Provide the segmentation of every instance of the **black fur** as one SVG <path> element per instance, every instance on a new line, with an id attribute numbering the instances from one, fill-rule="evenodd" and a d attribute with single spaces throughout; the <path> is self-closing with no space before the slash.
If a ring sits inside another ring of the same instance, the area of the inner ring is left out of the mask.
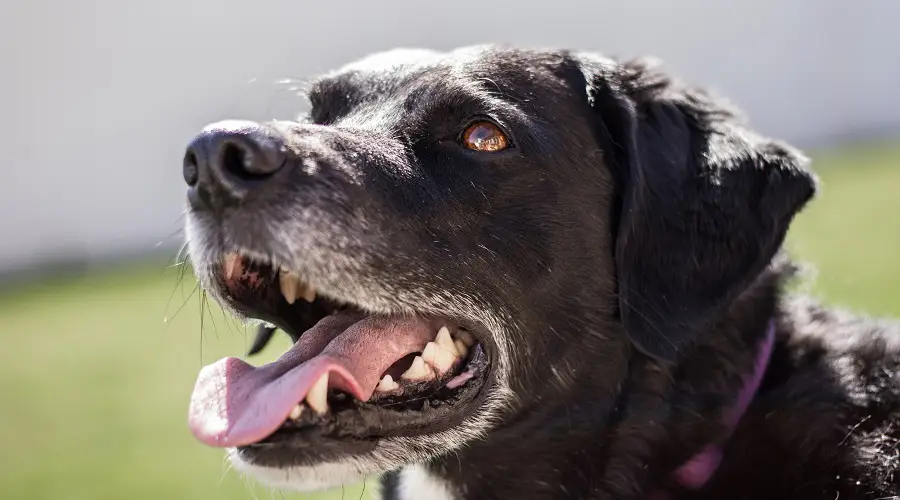
<path id="1" fill-rule="evenodd" d="M 815 188 L 809 173 L 800 168 L 805 162 L 786 146 L 758 136 L 737 124 L 734 115 L 699 90 L 679 88 L 663 76 L 637 61 L 607 68 L 601 63 L 582 63 L 591 90 L 589 96 L 599 121 L 601 145 L 608 154 L 608 166 L 618 170 L 622 196 L 616 243 L 617 276 L 621 318 L 630 337 L 649 354 L 672 361 L 694 332 L 706 326 L 763 270 L 778 249 L 793 216 L 812 196 Z"/>
<path id="2" fill-rule="evenodd" d="M 483 47 L 402 59 L 402 64 L 347 69 L 320 79 L 312 88 L 310 117 L 287 133 L 300 158 L 281 182 L 219 224 L 220 239 L 279 256 L 281 238 L 313 238 L 292 225 L 272 231 L 259 221 L 282 220 L 292 207 L 309 202 L 331 233 L 311 244 L 334 255 L 365 255 L 367 265 L 339 278 L 344 281 L 389 283 L 393 289 L 471 295 L 478 305 L 510 318 L 513 405 L 487 434 L 426 464 L 464 499 L 643 498 L 662 487 L 678 499 L 874 499 L 900 496 L 900 330 L 894 325 L 875 323 L 782 294 L 793 268 L 778 252 L 793 217 L 813 197 L 816 182 L 800 153 L 756 133 L 721 99 L 679 83 L 641 61 L 614 61 L 590 54 Z M 671 471 L 706 445 L 725 436 L 720 415 L 733 401 L 756 357 L 755 348 L 771 318 L 777 323 L 777 344 L 763 386 L 725 448 L 725 460 L 711 481 L 700 492 L 685 491 L 668 480 Z M 458 133 L 477 116 L 495 120 L 510 134 L 514 148 L 495 154 L 469 152 L 457 144 Z M 385 498 L 397 498 L 402 476 L 392 471 L 384 481 Z M 314 174 L 299 167 L 304 156 L 320 162 Z"/>

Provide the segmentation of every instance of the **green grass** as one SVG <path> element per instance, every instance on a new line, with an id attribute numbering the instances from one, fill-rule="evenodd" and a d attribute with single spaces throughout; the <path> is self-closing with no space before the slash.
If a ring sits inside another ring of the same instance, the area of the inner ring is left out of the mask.
<path id="1" fill-rule="evenodd" d="M 813 265 L 816 272 L 814 287 L 806 291 L 826 301 L 864 313 L 900 317 L 900 146 L 887 143 L 878 143 L 858 146 L 813 156 L 813 165 L 821 180 L 819 194 L 798 217 L 788 236 L 787 249 L 796 260 Z"/>
<path id="2" fill-rule="evenodd" d="M 0 296 L 0 392 L 4 406 L 0 418 L 0 496 L 13 499 L 202 499 L 360 498 L 360 486 L 314 495 L 277 492 L 246 481 L 227 469 L 221 451 L 199 445 L 185 427 L 187 403 L 198 368 L 225 355 L 241 354 L 249 341 L 243 328 L 214 308 L 205 311 L 201 336 L 200 301 L 191 293 L 194 283 L 190 276 L 178 285 L 179 270 L 155 264 L 138 269 L 109 269 L 78 278 L 67 278 L 10 290 Z M 811 291 L 826 300 L 872 314 L 900 316 L 900 149 L 872 145 L 815 156 L 823 184 L 820 198 L 801 214 L 790 234 L 788 246 L 794 256 L 818 267 L 819 275 Z M 281 336 L 259 361 L 270 360 L 288 344 Z M 376 486 L 369 482 L 366 498 Z"/>

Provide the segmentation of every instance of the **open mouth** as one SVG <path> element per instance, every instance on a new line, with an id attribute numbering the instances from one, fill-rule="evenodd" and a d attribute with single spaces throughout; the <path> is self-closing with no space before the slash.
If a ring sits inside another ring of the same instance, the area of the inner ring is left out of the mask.
<path id="1" fill-rule="evenodd" d="M 289 270 L 234 254 L 227 254 L 214 274 L 223 296 L 239 312 L 275 325 L 295 339 L 294 345 L 275 362 L 256 368 L 237 358 L 225 358 L 201 370 L 191 399 L 189 422 L 195 437 L 212 446 L 269 449 L 277 443 L 313 447 L 322 440 L 365 441 L 438 432 L 457 425 L 480 405 L 490 365 L 488 354 L 478 338 L 484 338 L 477 325 L 426 315 L 373 315 L 352 304 L 320 294 Z"/>

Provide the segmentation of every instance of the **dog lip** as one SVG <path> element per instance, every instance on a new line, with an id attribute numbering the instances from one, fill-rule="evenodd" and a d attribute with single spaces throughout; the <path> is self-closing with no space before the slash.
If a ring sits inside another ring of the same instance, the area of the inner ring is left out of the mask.
<path id="1" fill-rule="evenodd" d="M 357 407 L 337 402 L 334 411 L 320 417 L 309 409 L 301 410 L 297 419 L 290 419 L 291 410 L 284 424 L 272 434 L 250 444 L 236 447 L 234 451 L 244 463 L 258 467 L 277 469 L 295 466 L 306 466 L 356 457 L 377 449 L 384 440 L 425 438 L 465 426 L 466 421 L 483 411 L 496 386 L 498 373 L 480 343 L 470 364 L 475 363 L 474 369 L 463 376 L 466 383 L 454 388 L 446 388 L 452 395 L 449 400 L 441 402 L 418 398 L 419 407 L 409 409 L 399 408 L 393 403 Z"/>
<path id="2" fill-rule="evenodd" d="M 273 259 L 258 257 L 259 253 L 251 250 L 240 249 L 224 252 L 215 261 L 219 263 L 211 267 L 211 282 L 215 283 L 223 293 L 222 297 L 234 311 L 247 318 L 260 320 L 272 327 L 280 328 L 296 339 L 302 332 L 286 316 L 299 297 L 305 300 L 300 305 L 317 307 L 327 303 L 330 308 L 350 306 L 371 313 L 380 312 L 384 314 L 385 310 L 373 310 L 352 300 L 347 300 L 318 292 L 317 287 L 309 282 L 300 271 L 292 270 L 288 266 L 275 264 Z M 480 322 L 429 311 L 428 316 L 444 317 L 461 328 L 460 334 L 469 347 L 477 343 L 487 346 L 494 345 L 489 335 L 480 335 L 487 329 Z M 259 300 L 254 300 L 255 304 L 247 304 L 236 287 L 240 284 L 248 284 L 267 296 L 271 307 L 278 310 L 269 312 L 259 310 Z M 253 265 L 263 265 L 271 269 L 272 276 L 262 276 L 254 275 Z M 241 272 L 248 272 L 241 283 Z M 289 293 L 284 292 L 286 288 L 292 289 Z M 260 345 L 256 350 L 262 349 L 265 345 Z M 401 307 L 398 312 L 406 309 Z"/>

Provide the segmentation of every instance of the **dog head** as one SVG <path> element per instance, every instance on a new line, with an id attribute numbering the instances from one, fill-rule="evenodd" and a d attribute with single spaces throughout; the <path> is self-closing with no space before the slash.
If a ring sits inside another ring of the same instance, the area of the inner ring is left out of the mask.
<path id="1" fill-rule="evenodd" d="M 755 133 L 721 102 L 699 90 L 679 85 L 642 62 L 620 62 L 590 54 L 473 46 L 448 53 L 403 50 L 374 55 L 318 79 L 309 90 L 311 111 L 299 121 L 215 123 L 190 144 L 183 164 L 189 202 L 187 230 L 191 260 L 204 289 L 235 314 L 273 323 L 297 341 L 276 363 L 257 368 L 230 357 L 202 370 L 189 411 L 192 430 L 205 443 L 229 448 L 235 465 L 276 486 L 305 489 L 331 486 L 438 456 L 485 437 L 539 406 L 558 404 L 560 394 L 588 388 L 613 394 L 632 354 L 668 363 L 767 266 L 780 245 L 793 215 L 813 196 L 815 183 L 798 152 Z"/>

